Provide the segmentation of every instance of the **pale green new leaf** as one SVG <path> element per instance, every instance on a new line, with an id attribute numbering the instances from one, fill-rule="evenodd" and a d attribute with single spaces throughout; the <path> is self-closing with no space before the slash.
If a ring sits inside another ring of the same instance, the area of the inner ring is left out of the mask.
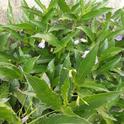
<path id="1" fill-rule="evenodd" d="M 0 103 L 0 120 L 4 120 L 8 121 L 9 124 L 22 124 L 20 119 L 19 119 L 11 108 L 6 105 L 2 103 Z"/>

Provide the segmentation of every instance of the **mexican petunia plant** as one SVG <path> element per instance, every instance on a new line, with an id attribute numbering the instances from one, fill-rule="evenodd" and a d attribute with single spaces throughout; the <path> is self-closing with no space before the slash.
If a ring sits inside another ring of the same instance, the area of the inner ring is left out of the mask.
<path id="1" fill-rule="evenodd" d="M 3 124 L 123 124 L 124 122 L 124 66 L 123 67 L 124 61 L 123 55 L 124 45 L 123 37 L 124 31 L 124 11 L 121 9 L 115 12 L 110 8 L 106 7 L 106 1 L 102 2 L 79 0 L 68 4 L 65 0 L 52 0 L 47 8 L 38 0 L 34 0 L 39 8 L 31 7 L 23 0 L 22 3 L 22 9 L 23 13 L 20 21 L 16 22 L 14 18 L 11 3 L 9 3 L 8 12 L 8 24 L 0 26 L 0 123 Z"/>

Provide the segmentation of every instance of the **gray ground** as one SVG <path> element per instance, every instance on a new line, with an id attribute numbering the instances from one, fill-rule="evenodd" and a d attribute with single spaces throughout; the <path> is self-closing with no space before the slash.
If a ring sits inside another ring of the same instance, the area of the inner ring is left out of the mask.
<path id="1" fill-rule="evenodd" d="M 4 23 L 3 24 L 7 23 L 6 10 L 7 12 L 8 1 L 11 1 L 15 17 L 18 17 L 15 19 L 19 19 L 20 16 L 21 18 L 20 14 L 20 10 L 21 0 L 0 0 L 0 23 Z M 107 4 L 110 6 L 117 9 L 123 7 L 124 5 L 124 0 L 108 0 L 111 1 Z M 36 5 L 35 4 L 34 0 L 25 0 L 32 6 Z M 41 0 L 41 2 L 42 2 L 47 6 L 50 0 Z M 71 1 L 73 0 L 69 0 L 67 1 Z"/>

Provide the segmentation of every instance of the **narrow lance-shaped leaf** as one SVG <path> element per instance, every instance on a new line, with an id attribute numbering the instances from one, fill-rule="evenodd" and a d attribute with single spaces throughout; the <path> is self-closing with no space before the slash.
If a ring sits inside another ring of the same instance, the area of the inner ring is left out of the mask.
<path id="1" fill-rule="evenodd" d="M 107 49 L 101 54 L 100 59 L 101 61 L 107 59 L 116 55 L 122 51 L 124 50 L 123 48 L 115 47 L 111 47 Z"/>
<path id="2" fill-rule="evenodd" d="M 121 58 L 122 57 L 118 56 L 110 60 L 104 64 L 99 67 L 98 72 L 103 72 L 113 69 L 115 66 L 116 65 L 120 62 Z"/>
<path id="3" fill-rule="evenodd" d="M 92 124 L 86 120 L 86 119 L 78 117 L 79 116 L 70 116 L 58 114 L 59 115 L 53 115 L 47 118 L 46 117 L 41 119 L 39 122 L 39 123 L 44 124 L 52 124 L 50 123 L 55 124 Z M 32 123 L 30 124 L 34 124 L 36 123 Z"/>
<path id="4" fill-rule="evenodd" d="M 110 11 L 112 9 L 108 8 L 104 8 L 106 7 L 98 9 L 97 10 L 93 10 L 89 12 L 82 16 L 82 20 L 88 20 L 94 17 L 96 17 Z"/>
<path id="5" fill-rule="evenodd" d="M 58 0 L 58 2 L 60 9 L 64 12 L 69 12 L 70 10 L 70 9 L 65 0 Z"/>
<path id="6" fill-rule="evenodd" d="M 91 71 L 95 63 L 96 58 L 98 49 L 98 46 L 100 45 L 96 44 L 96 46 L 92 48 L 90 52 L 86 57 L 84 60 L 82 57 L 82 61 L 81 61 L 77 70 L 77 74 L 76 79 L 77 83 L 84 81 L 84 80 L 86 77 Z"/>
<path id="7" fill-rule="evenodd" d="M 54 109 L 60 109 L 62 105 L 62 103 L 61 99 L 56 93 L 52 91 L 52 89 L 48 87 L 47 83 L 45 81 L 38 78 L 34 76 L 29 76 L 27 75 L 28 82 L 30 83 L 35 92 L 37 96 L 41 101 L 42 102 L 48 106 Z"/>
<path id="8" fill-rule="evenodd" d="M 89 110 L 97 108 L 107 103 L 108 103 L 112 102 L 110 101 L 116 99 L 120 94 L 120 92 L 116 92 L 112 91 L 114 92 L 102 93 L 101 93 L 89 96 L 84 97 L 83 100 L 87 102 L 87 104 L 83 103 L 85 102 L 80 103 L 80 106 L 75 108 L 75 111 L 78 111 L 76 112 L 80 111 Z"/>
<path id="9" fill-rule="evenodd" d="M 69 91 L 70 87 L 70 83 L 69 79 L 66 79 L 64 82 L 63 86 L 62 84 L 61 93 L 63 98 L 64 104 L 64 105 L 68 105 Z"/>

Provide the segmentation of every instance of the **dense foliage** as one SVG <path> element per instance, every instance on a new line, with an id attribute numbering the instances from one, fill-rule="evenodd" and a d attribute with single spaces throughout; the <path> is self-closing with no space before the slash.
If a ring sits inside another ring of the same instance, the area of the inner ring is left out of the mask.
<path id="1" fill-rule="evenodd" d="M 15 22 L 13 15 L 11 4 L 9 2 L 8 13 L 8 17 L 9 23 L 5 25 L 0 25 L 0 123 L 5 124 L 9 123 L 12 124 L 23 124 L 21 123 L 30 124 L 124 124 L 124 71 L 123 62 L 124 60 L 123 55 L 124 43 L 122 35 L 124 34 L 124 13 L 123 9 L 113 12 L 111 8 L 105 7 L 105 2 L 99 3 L 94 1 L 86 2 L 83 0 L 76 0 L 76 2 L 69 4 L 62 0 L 51 0 L 49 7 L 47 9 L 39 0 L 35 0 L 39 9 L 29 7 L 25 0 L 23 0 L 22 5 L 23 14 L 20 22 Z"/>

